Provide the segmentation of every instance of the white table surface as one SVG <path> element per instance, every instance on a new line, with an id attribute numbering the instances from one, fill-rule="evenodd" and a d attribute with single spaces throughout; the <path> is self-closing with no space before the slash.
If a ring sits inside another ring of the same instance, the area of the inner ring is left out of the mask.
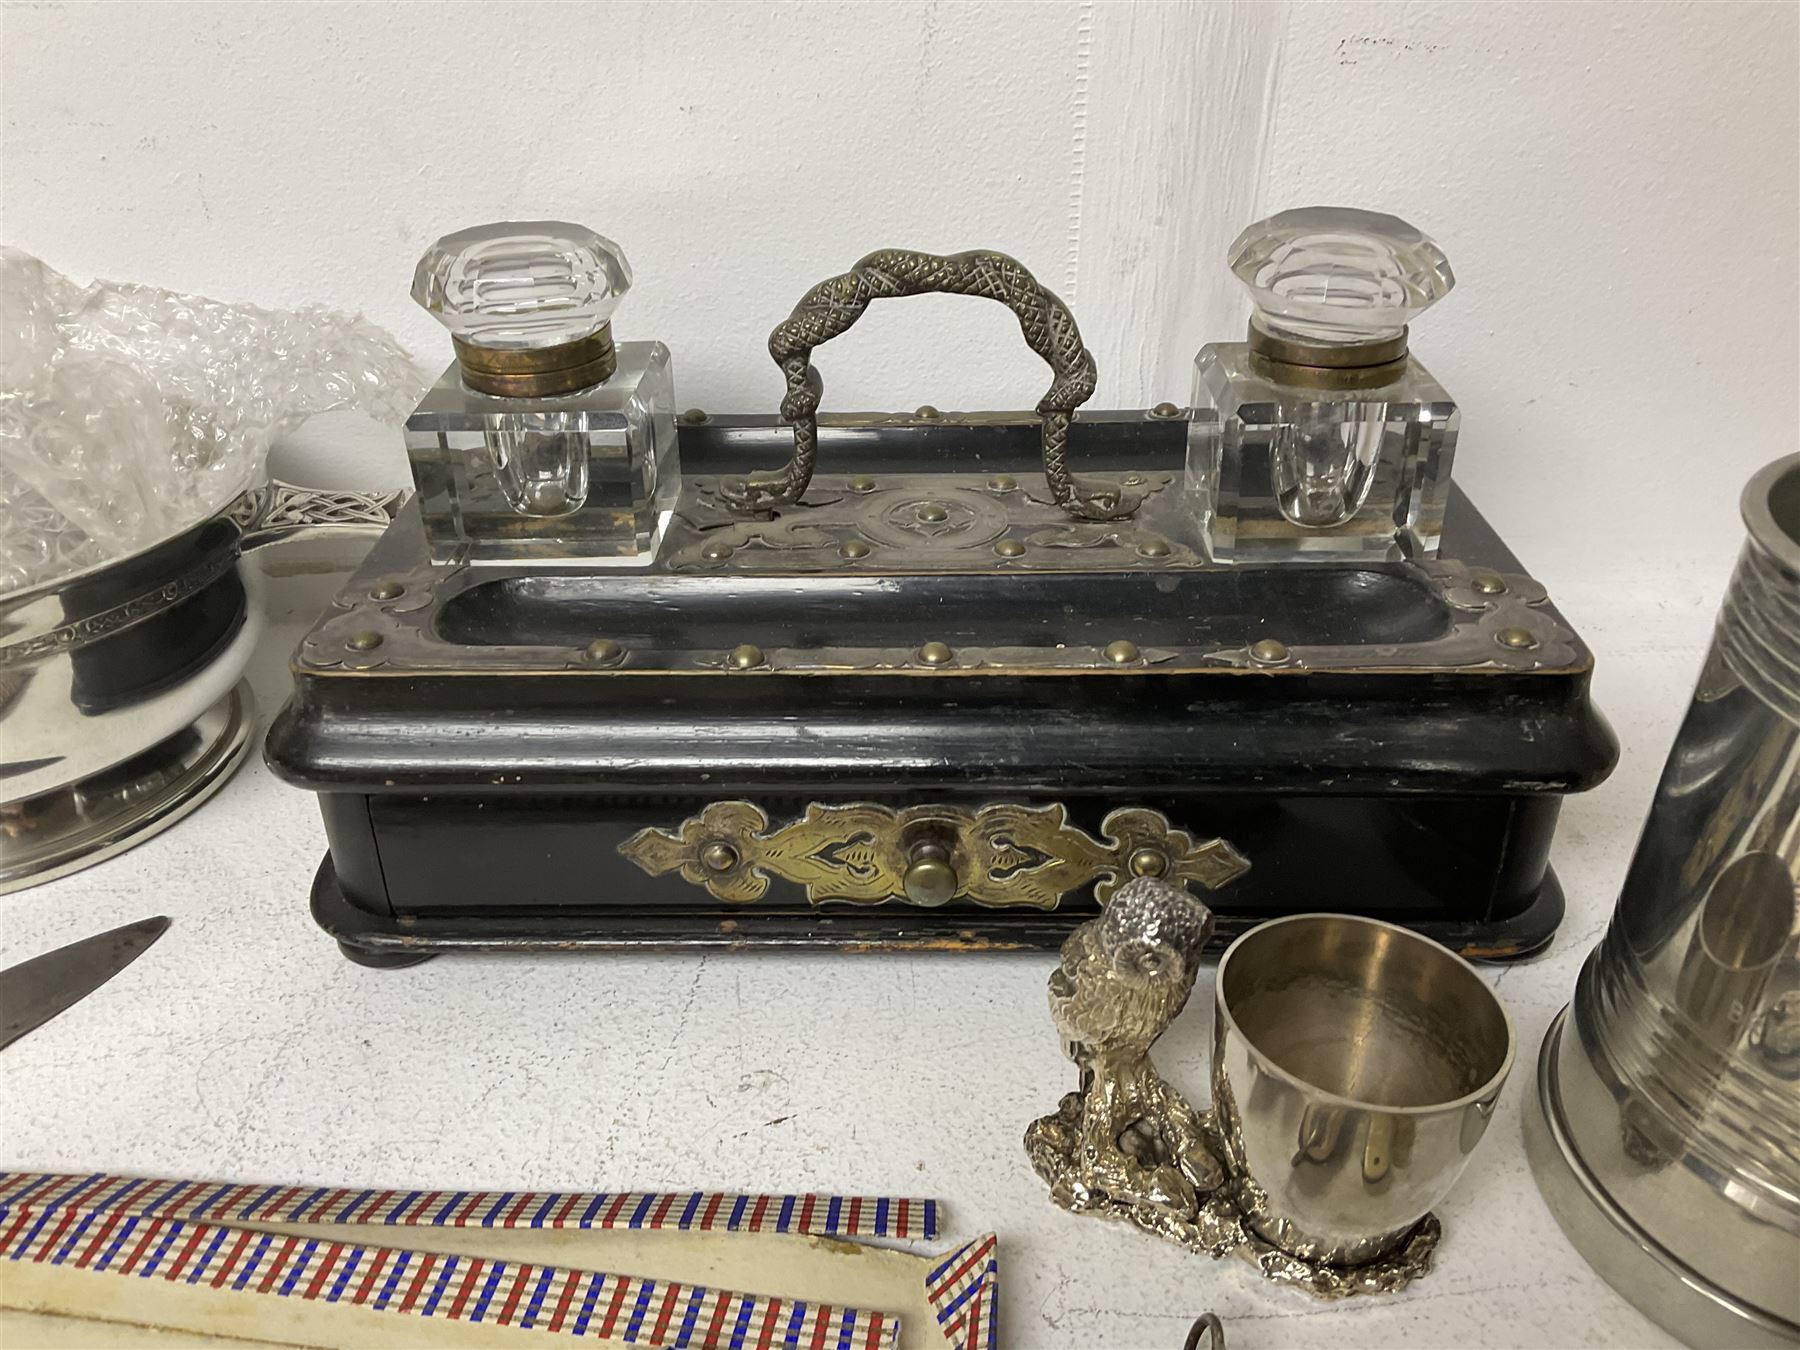
<path id="1" fill-rule="evenodd" d="M 1435 1271 L 1400 1296 L 1325 1304 L 1261 1282 L 1245 1264 L 1190 1255 L 1123 1228 L 1055 1210 L 1021 1152 L 1022 1129 L 1073 1084 L 1043 1005 L 1051 955 L 661 955 L 445 957 L 405 971 L 373 971 L 348 963 L 309 918 L 306 892 L 325 843 L 313 799 L 277 781 L 257 758 L 197 814 L 126 854 L 56 882 L 0 899 L 0 963 L 9 964 L 87 934 L 160 912 L 175 922 L 154 949 L 100 990 L 0 1054 L 0 1166 L 342 1185 L 471 1188 L 831 1190 L 935 1196 L 947 1204 L 947 1242 L 993 1229 L 1000 1235 L 1003 1345 L 1175 1349 L 1200 1310 L 1221 1314 L 1234 1350 L 1286 1347 L 1665 1346 L 1675 1344 L 1602 1283 L 1568 1244 L 1541 1201 L 1524 1157 L 1521 1128 L 1541 1037 L 1603 927 L 1698 663 L 1725 575 L 1665 576 L 1655 589 L 1603 574 L 1577 548 L 1541 543 L 1526 558 L 1598 654 L 1597 696 L 1625 746 L 1620 767 L 1604 787 L 1567 802 L 1553 856 L 1570 904 L 1556 943 L 1542 959 L 1485 972 L 1509 1005 L 1520 1037 L 1518 1064 L 1484 1143 L 1440 1214 L 1446 1228 Z M 286 657 L 332 584 L 317 574 L 272 581 L 269 632 L 250 671 L 265 723 L 286 694 Z M 1203 1101 L 1211 968 L 1156 1054 L 1166 1076 Z"/>

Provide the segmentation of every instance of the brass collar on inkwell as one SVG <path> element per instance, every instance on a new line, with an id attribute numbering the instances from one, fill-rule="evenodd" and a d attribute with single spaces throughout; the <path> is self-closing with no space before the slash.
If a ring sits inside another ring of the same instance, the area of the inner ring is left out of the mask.
<path id="1" fill-rule="evenodd" d="M 1408 357 L 1408 329 L 1403 327 L 1397 334 L 1364 342 L 1346 343 L 1308 343 L 1281 337 L 1269 332 L 1253 317 L 1249 325 L 1248 340 L 1253 368 L 1264 378 L 1289 387 L 1328 390 L 1348 390 L 1377 388 L 1397 381 L 1405 370 Z"/>
<path id="2" fill-rule="evenodd" d="M 464 383 L 472 390 L 501 397 L 524 398 L 551 397 L 593 386 L 609 378 L 616 371 L 617 357 L 609 321 L 588 336 L 550 346 L 526 348 L 500 348 L 477 345 L 453 335 L 453 345 Z"/>

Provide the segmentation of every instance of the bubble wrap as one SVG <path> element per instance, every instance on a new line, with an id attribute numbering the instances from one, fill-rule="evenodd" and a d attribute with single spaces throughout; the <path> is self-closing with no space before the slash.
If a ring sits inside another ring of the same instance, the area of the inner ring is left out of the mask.
<path id="1" fill-rule="evenodd" d="M 134 552 L 211 515 L 261 479 L 269 445 L 318 412 L 351 407 L 387 423 L 404 421 L 426 383 L 407 355 L 386 332 L 362 318 L 314 305 L 288 312 L 225 303 L 136 284 L 101 282 L 82 287 L 20 250 L 0 247 L 0 595 Z"/>

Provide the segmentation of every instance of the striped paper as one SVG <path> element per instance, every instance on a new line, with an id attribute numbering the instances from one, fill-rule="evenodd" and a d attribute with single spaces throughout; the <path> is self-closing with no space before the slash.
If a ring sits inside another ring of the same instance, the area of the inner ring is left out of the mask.
<path id="1" fill-rule="evenodd" d="M 996 1234 L 987 1234 L 952 1253 L 927 1275 L 926 1296 L 934 1309 L 946 1342 L 957 1350 L 997 1350 L 998 1271 Z"/>
<path id="2" fill-rule="evenodd" d="M 850 1197 L 809 1194 L 754 1195 L 707 1191 L 650 1193 L 420 1190 L 288 1187 L 124 1177 L 104 1173 L 66 1174 L 0 1172 L 0 1206 L 33 1209 L 111 1210 L 134 1215 L 221 1223 L 348 1224 L 404 1227 L 676 1230 L 819 1235 L 846 1238 L 933 1239 L 939 1234 L 939 1207 L 935 1200 L 899 1197 Z"/>
<path id="3" fill-rule="evenodd" d="M 650 1347 L 717 1347 L 721 1350 L 893 1350 L 898 1319 L 846 1308 L 705 1289 L 694 1285 L 476 1257 L 435 1254 L 271 1234 L 157 1214 L 66 1204 L 31 1208 L 28 1201 L 0 1207 L 0 1259 L 35 1262 L 270 1296 L 339 1303 L 424 1318 L 522 1328 Z"/>

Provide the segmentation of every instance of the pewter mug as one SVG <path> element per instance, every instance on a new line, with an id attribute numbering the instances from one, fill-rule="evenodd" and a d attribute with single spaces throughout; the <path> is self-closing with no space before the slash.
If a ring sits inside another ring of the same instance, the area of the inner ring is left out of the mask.
<path id="1" fill-rule="evenodd" d="M 1437 943 L 1394 925 L 1344 915 L 1314 914 L 1275 919 L 1240 936 L 1221 958 L 1216 979 L 1212 1072 L 1213 1098 L 1230 1180 L 1245 1218 L 1260 1235 L 1298 1257 L 1340 1265 L 1359 1265 L 1392 1252 L 1449 1190 L 1485 1131 L 1514 1058 L 1514 1032 L 1506 1009 L 1470 965 Z"/>
<path id="2" fill-rule="evenodd" d="M 1546 1034 L 1538 1064 L 1538 1106 L 1524 1117 L 1528 1155 L 1551 1210 L 1582 1255 L 1641 1310 L 1692 1345 L 1800 1346 L 1800 497 L 1800 455 L 1791 455 L 1758 471 L 1741 496 L 1747 539 L 1725 594 L 1710 650 L 1670 753 L 1607 932 L 1582 969 L 1573 997 Z"/>

